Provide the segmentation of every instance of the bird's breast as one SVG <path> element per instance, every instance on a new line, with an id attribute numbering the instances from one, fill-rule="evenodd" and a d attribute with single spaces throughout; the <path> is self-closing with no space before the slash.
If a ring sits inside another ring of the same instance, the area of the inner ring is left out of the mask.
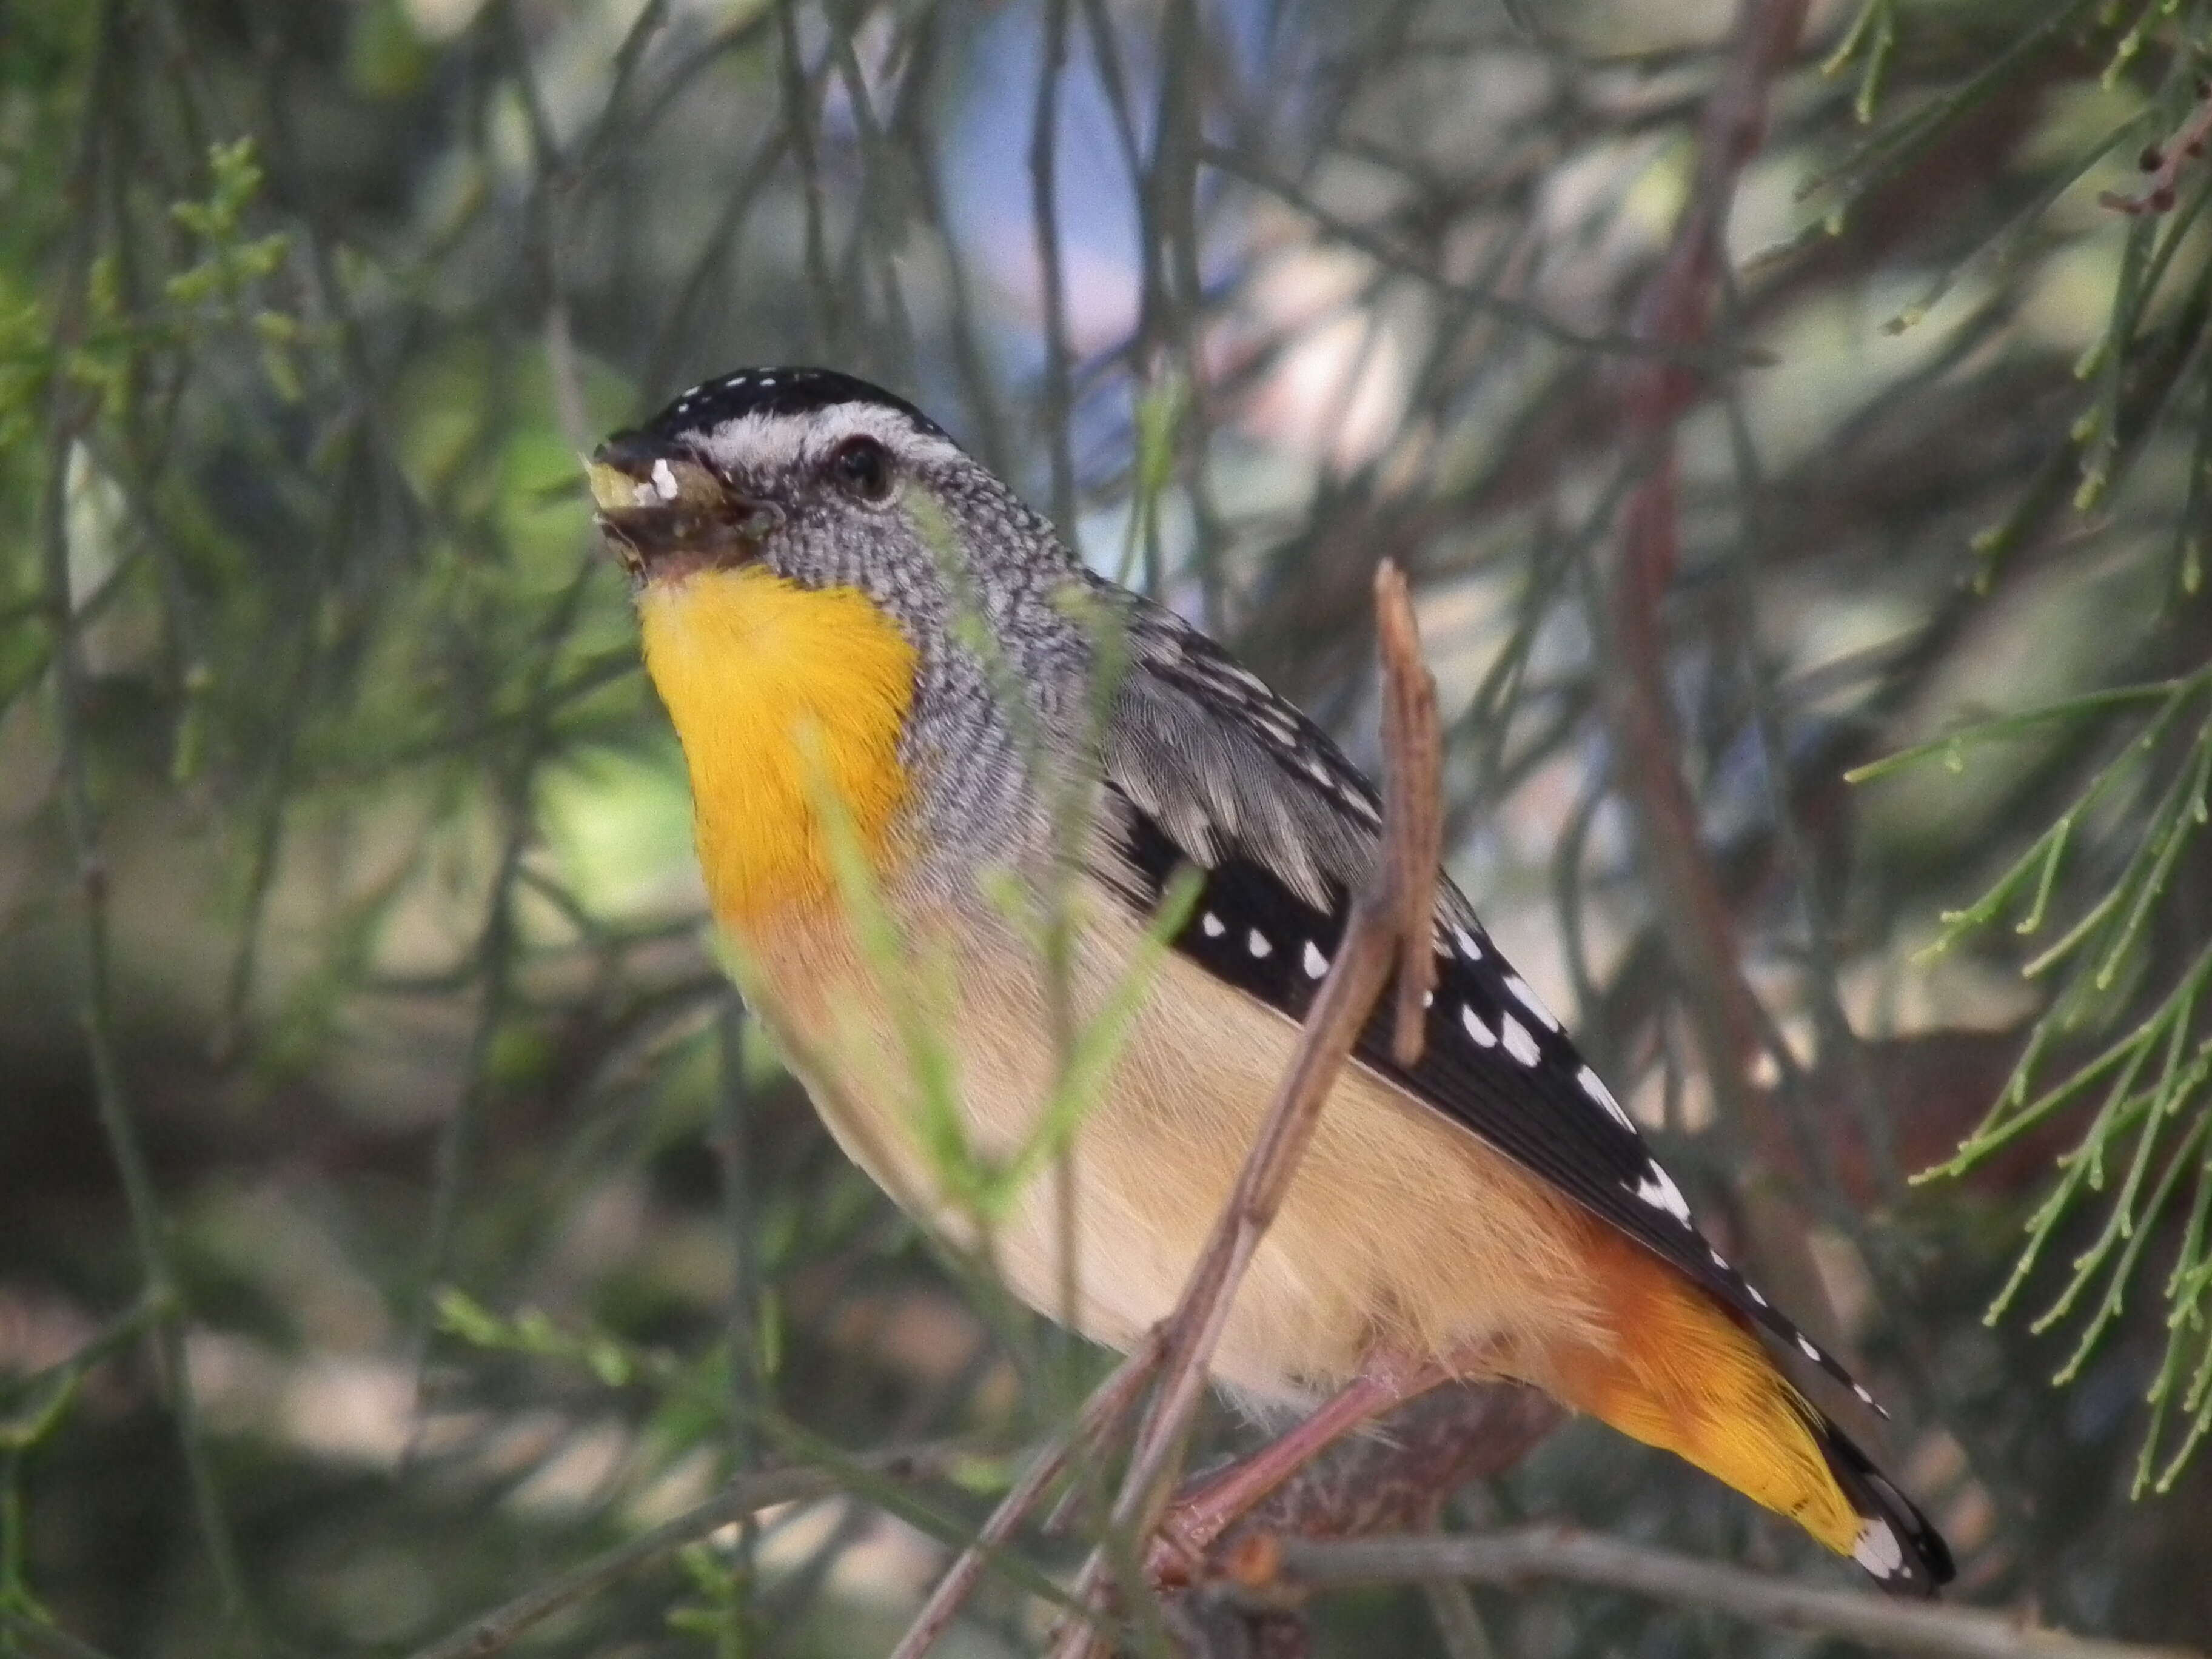
<path id="1" fill-rule="evenodd" d="M 1336 1088 L 1282 1210 L 1255 1256 L 1214 1358 L 1215 1375 L 1252 1397 L 1294 1400 L 1340 1385 L 1376 1346 L 1440 1357 L 1480 1350 L 1526 1352 L 1589 1332 L 1593 1311 L 1582 1272 L 1580 1217 L 1504 1159 L 1371 1072 L 1352 1066 Z M 1170 1311 L 1223 1205 L 1293 1051 L 1293 1024 L 1182 958 L 1169 957 L 1080 1120 L 1066 1186 L 1043 1167 L 988 1224 L 991 1264 L 1023 1299 L 1104 1342 L 1126 1347 Z M 969 1153 L 1006 1169 L 1037 1133 L 1059 1071 L 1048 979 L 1032 945 L 988 907 L 917 908 L 901 915 L 902 984 L 891 994 L 842 929 L 820 925 L 763 935 L 762 969 L 806 1050 L 799 1068 L 838 1140 L 897 1201 L 957 1241 L 980 1243 L 987 1229 L 962 1204 L 917 1079 L 926 1062 L 915 1045 L 937 1043 Z M 1069 987 L 1078 1025 L 1107 1006 L 1136 955 L 1140 929 L 1112 897 L 1091 889 Z"/>
<path id="2" fill-rule="evenodd" d="M 716 919 L 740 934 L 786 911 L 834 906 L 838 893 L 836 837 L 849 835 L 852 848 L 878 875 L 893 862 L 896 823 L 908 793 L 898 745 L 913 697 L 916 653 L 896 623 L 865 594 L 850 588 L 807 590 L 757 565 L 699 571 L 648 583 L 637 600 L 647 666 L 681 739 L 692 785 L 701 865 Z"/>

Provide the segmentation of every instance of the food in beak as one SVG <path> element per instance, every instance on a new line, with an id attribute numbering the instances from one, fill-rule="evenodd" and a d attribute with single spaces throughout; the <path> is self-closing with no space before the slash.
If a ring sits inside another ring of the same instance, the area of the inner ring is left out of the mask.
<path id="1" fill-rule="evenodd" d="M 605 541 L 630 574 L 640 579 L 678 574 L 708 566 L 749 562 L 773 516 L 760 505 L 740 496 L 710 470 L 686 459 L 649 452 L 635 441 L 618 434 L 586 462 L 586 477 L 597 510 L 596 522 Z"/>

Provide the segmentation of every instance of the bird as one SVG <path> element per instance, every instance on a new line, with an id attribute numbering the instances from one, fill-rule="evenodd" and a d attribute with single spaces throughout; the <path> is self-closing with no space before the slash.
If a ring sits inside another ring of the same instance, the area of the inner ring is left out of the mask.
<path id="1" fill-rule="evenodd" d="M 1285 1066 L 1381 846 L 1379 793 L 1324 731 L 1188 621 L 1094 572 L 1041 514 L 911 401 L 836 369 L 760 367 L 706 380 L 604 442 L 586 462 L 599 535 L 629 578 L 646 671 L 675 728 L 691 784 L 696 847 L 712 915 L 836 1140 L 904 1209 L 958 1243 L 988 1231 L 991 1264 L 1023 1301 L 1126 1351 L 1172 1310 Z M 1438 880 L 1422 1056 L 1401 1065 L 1390 1044 L 1386 994 L 1331 1095 L 1278 1216 L 1252 1258 L 1210 1361 L 1213 1381 L 1240 1401 L 1306 1413 L 1305 1426 L 1200 1491 L 1178 1535 L 1199 1550 L 1321 1443 L 1443 1381 L 1512 1380 L 1683 1459 L 1801 1528 L 1893 1593 L 1931 1595 L 1954 1570 L 1937 1528 L 1790 1376 L 1777 1351 L 1817 1367 L 1871 1407 L 1873 1397 L 1711 1244 L 1634 1121 L 1449 878 Z M 1071 1134 L 1072 1200 L 1033 1179 L 983 1218 L 944 1139 L 1003 1161 L 1036 1144 L 1071 1025 L 1113 1017 L 1119 1042 Z M 1056 952 L 1012 895 L 1063 894 L 1070 926 Z"/>

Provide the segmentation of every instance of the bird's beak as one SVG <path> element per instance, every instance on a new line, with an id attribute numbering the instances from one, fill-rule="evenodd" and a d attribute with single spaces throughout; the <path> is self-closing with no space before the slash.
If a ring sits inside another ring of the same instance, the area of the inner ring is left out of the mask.
<path id="1" fill-rule="evenodd" d="M 633 578 L 641 582 L 678 576 L 702 568 L 747 563 L 757 556 L 760 541 L 781 517 L 773 507 L 741 495 L 708 468 L 643 432 L 626 431 L 611 435 L 585 463 L 596 510 L 595 522 L 605 544 Z"/>

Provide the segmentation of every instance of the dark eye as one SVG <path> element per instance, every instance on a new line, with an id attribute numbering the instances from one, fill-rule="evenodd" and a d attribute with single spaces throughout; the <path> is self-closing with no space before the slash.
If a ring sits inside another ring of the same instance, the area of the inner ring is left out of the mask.
<path id="1" fill-rule="evenodd" d="M 881 443 L 867 436 L 856 436 L 843 441 L 831 455 L 830 473 L 845 489 L 865 501 L 881 501 L 890 495 L 893 480 L 891 457 Z"/>

